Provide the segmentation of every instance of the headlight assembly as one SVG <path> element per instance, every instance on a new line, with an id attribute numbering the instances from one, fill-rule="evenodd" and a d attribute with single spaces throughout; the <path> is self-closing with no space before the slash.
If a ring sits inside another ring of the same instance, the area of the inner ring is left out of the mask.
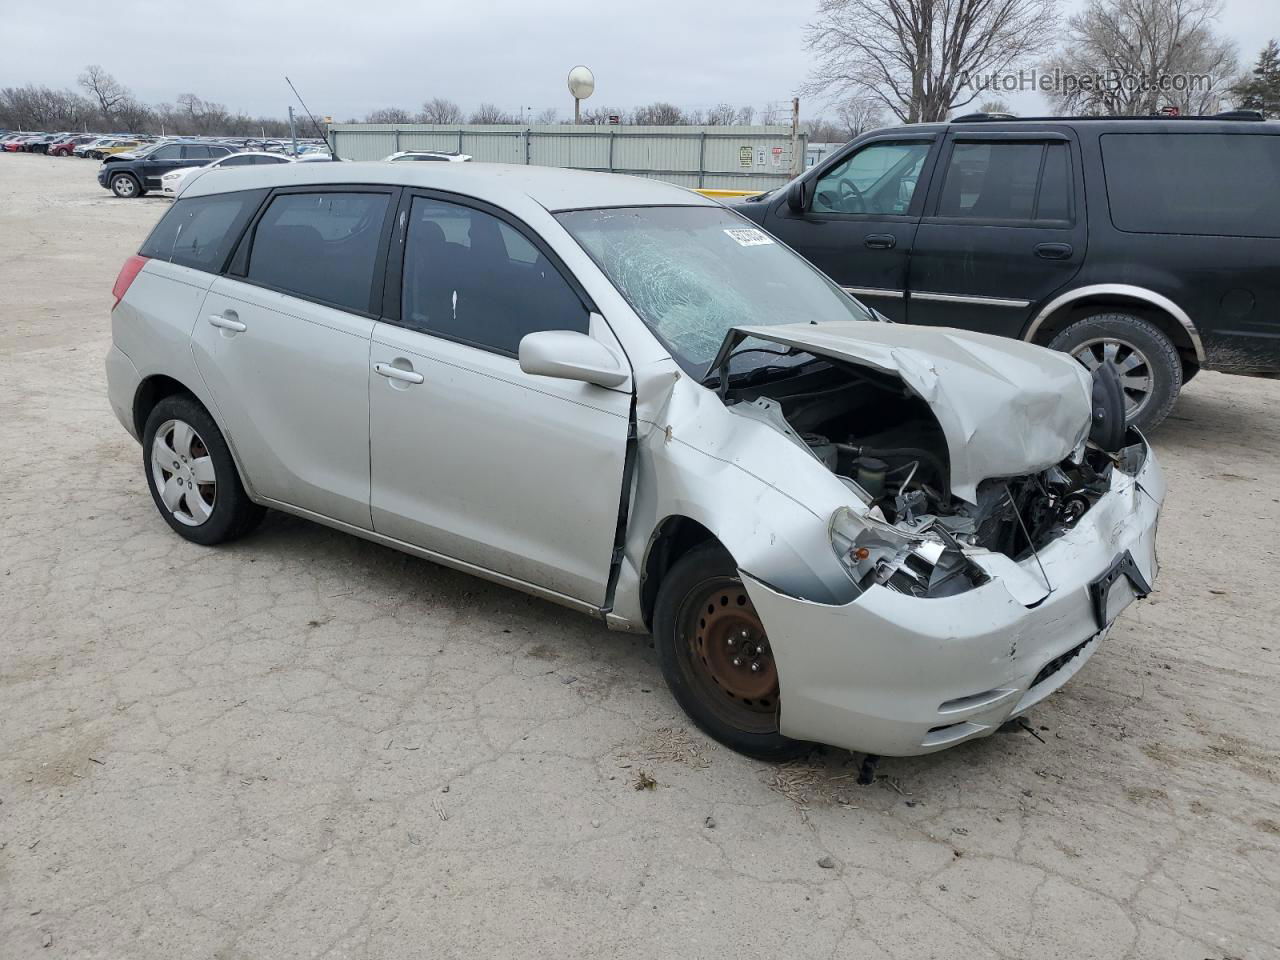
<path id="1" fill-rule="evenodd" d="M 867 517 L 858 516 L 849 507 L 841 507 L 832 515 L 829 525 L 829 537 L 833 550 L 852 581 L 864 590 L 878 584 L 915 597 L 941 597 L 963 592 L 985 581 L 986 575 L 965 556 L 956 541 L 932 531 L 916 533 Z"/>

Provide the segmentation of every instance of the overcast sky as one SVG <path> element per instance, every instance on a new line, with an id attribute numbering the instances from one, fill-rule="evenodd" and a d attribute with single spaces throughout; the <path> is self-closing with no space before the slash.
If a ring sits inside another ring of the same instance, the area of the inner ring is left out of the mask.
<path id="1" fill-rule="evenodd" d="M 0 0 L 0 87 L 30 82 L 71 87 L 82 64 L 100 63 L 146 102 L 170 101 L 186 91 L 248 113 L 281 116 L 292 99 L 282 76 L 288 73 L 314 113 L 344 120 L 387 105 L 415 109 L 424 99 L 442 95 L 469 109 L 487 100 L 515 113 L 522 107 L 554 107 L 570 117 L 573 104 L 564 84 L 568 69 L 579 62 L 591 66 L 597 78 L 596 94 L 587 105 L 627 108 L 663 98 L 687 108 L 705 108 L 720 102 L 761 107 L 768 101 L 788 101 L 810 69 L 802 35 L 817 3 L 800 0 L 641 0 L 595 3 L 559 0 L 366 0 L 355 3 L 302 0 L 217 0 L 211 3 L 184 3 L 179 0 L 117 0 L 108 16 L 100 0 Z M 1274 0 L 1228 0 L 1220 28 L 1238 43 L 1242 62 L 1252 62 L 1268 37 L 1280 37 L 1280 4 Z M 1024 114 L 1044 108 L 1032 94 L 1014 104 Z M 821 112 L 821 104 L 807 101 L 801 108 L 807 118 Z M 1064 0 L 1064 10 L 1078 9 L 1084 0 Z"/>

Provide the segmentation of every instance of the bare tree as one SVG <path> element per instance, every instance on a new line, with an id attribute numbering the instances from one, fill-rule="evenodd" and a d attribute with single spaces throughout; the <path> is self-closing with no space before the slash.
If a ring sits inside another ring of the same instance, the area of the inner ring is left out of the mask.
<path id="1" fill-rule="evenodd" d="M 401 124 L 414 122 L 413 115 L 405 109 L 393 107 L 375 109 L 366 115 L 364 122 L 374 124 Z"/>
<path id="2" fill-rule="evenodd" d="M 606 106 L 601 106 L 591 109 L 584 109 L 581 113 L 581 124 L 608 125 L 612 116 L 618 116 L 621 124 L 629 121 L 624 111 L 616 107 Z"/>
<path id="3" fill-rule="evenodd" d="M 847 100 L 837 105 L 836 114 L 845 132 L 846 139 L 852 139 L 864 133 L 883 125 L 883 115 L 880 103 L 870 98 L 860 97 Z"/>
<path id="4" fill-rule="evenodd" d="M 753 123 L 755 112 L 754 108 L 749 106 L 743 106 L 738 112 L 734 122 L 738 125 L 750 125 Z"/>
<path id="5" fill-rule="evenodd" d="M 738 114 L 737 109 L 728 103 L 721 103 L 707 111 L 705 121 L 708 126 L 725 126 L 734 124 Z"/>
<path id="6" fill-rule="evenodd" d="M 684 114 L 679 107 L 668 102 L 659 101 L 648 105 L 636 108 L 632 117 L 632 123 L 639 125 L 679 125 L 685 122 Z"/>
<path id="7" fill-rule="evenodd" d="M 1216 108 L 1218 91 L 1224 91 L 1237 66 L 1234 44 L 1214 34 L 1212 26 L 1222 9 L 1222 0 L 1092 0 L 1083 12 L 1068 19 L 1066 45 L 1046 65 L 1067 79 L 1053 94 L 1061 111 L 1111 115 L 1151 114 L 1168 105 L 1190 113 Z"/>
<path id="8" fill-rule="evenodd" d="M 775 125 L 783 122 L 784 112 L 781 104 L 777 102 L 769 102 L 760 110 L 760 123 L 764 125 Z"/>
<path id="9" fill-rule="evenodd" d="M 423 123 L 444 124 L 459 124 L 463 122 L 463 113 L 459 106 L 452 101 L 444 98 L 436 97 L 423 103 L 421 112 L 418 117 L 418 121 Z"/>
<path id="10" fill-rule="evenodd" d="M 108 124 L 117 107 L 130 98 L 130 91 L 99 65 L 94 64 L 86 67 L 77 79 L 78 84 L 96 101 L 103 118 Z"/>
<path id="11" fill-rule="evenodd" d="M 481 103 L 471 115 L 468 122 L 474 124 L 511 124 L 517 122 L 515 117 L 494 104 L 490 103 Z"/>
<path id="12" fill-rule="evenodd" d="M 554 124 L 558 122 L 559 115 L 557 110 L 553 107 L 547 107 L 539 111 L 534 122 L 543 125 Z"/>
<path id="13" fill-rule="evenodd" d="M 981 102 L 978 108 L 978 112 L 989 114 L 1010 114 L 1013 112 L 1007 102 L 998 98 L 993 98 Z"/>
<path id="14" fill-rule="evenodd" d="M 818 18 L 807 27 L 806 43 L 818 55 L 815 70 L 803 89 L 807 94 L 852 95 L 876 100 L 902 122 L 942 121 L 952 109 L 973 101 L 982 91 L 969 80 L 972 76 L 1002 72 L 1025 57 L 1042 52 L 1053 40 L 1058 20 L 1058 0 L 819 0 Z"/>

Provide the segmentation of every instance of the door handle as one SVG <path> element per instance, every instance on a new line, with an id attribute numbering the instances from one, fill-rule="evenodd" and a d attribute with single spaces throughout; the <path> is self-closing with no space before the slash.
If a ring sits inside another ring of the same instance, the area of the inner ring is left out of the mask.
<path id="1" fill-rule="evenodd" d="M 208 322 L 213 326 L 236 333 L 247 331 L 247 326 L 234 317 L 221 314 L 208 315 Z"/>
<path id="2" fill-rule="evenodd" d="M 412 384 L 423 384 L 425 377 L 411 369 L 407 370 L 390 364 L 376 363 L 374 367 L 375 372 L 384 377 Z"/>
<path id="3" fill-rule="evenodd" d="M 1057 260 L 1065 260 L 1070 258 L 1073 253 L 1073 247 L 1068 243 L 1042 243 L 1035 246 L 1034 251 L 1037 256 L 1044 259 Z"/>
<path id="4" fill-rule="evenodd" d="M 874 249 L 893 249 L 896 245 L 896 236 L 889 234 L 869 234 L 864 239 L 864 244 L 867 248 Z"/>

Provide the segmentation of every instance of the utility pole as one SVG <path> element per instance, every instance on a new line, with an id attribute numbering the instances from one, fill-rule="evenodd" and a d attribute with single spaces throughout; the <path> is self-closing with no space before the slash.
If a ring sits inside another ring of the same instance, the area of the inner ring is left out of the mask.
<path id="1" fill-rule="evenodd" d="M 799 118 L 799 106 L 800 102 L 798 97 L 793 97 L 792 103 L 791 120 L 792 160 L 792 175 L 797 176 L 805 171 L 805 157 L 800 145 Z"/>
<path id="2" fill-rule="evenodd" d="M 294 118 L 294 109 L 290 104 L 288 107 L 288 118 L 290 131 L 290 135 L 292 143 L 292 156 L 297 157 L 298 153 L 298 147 L 296 133 L 296 128 Z"/>

